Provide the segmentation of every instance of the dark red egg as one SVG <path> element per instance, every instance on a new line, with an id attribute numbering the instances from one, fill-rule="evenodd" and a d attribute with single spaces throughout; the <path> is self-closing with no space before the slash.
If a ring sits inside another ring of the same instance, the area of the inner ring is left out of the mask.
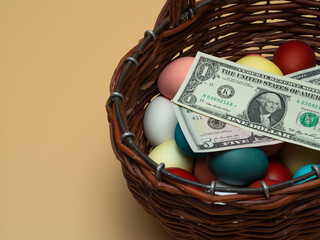
<path id="1" fill-rule="evenodd" d="M 270 145 L 261 146 L 260 149 L 264 151 L 267 156 L 268 157 L 269 157 L 275 154 L 281 149 L 284 144 L 282 141 L 281 143 Z"/>
<path id="2" fill-rule="evenodd" d="M 263 177 L 266 179 L 274 180 L 280 182 L 284 182 L 292 179 L 292 177 L 293 177 L 291 172 L 284 164 L 279 161 L 275 159 L 268 159 L 269 163 L 267 171 L 265 176 Z"/>
<path id="3" fill-rule="evenodd" d="M 258 188 L 262 187 L 261 184 L 262 181 L 264 181 L 267 186 L 273 185 L 281 182 L 278 181 L 269 179 L 260 179 L 262 180 L 258 180 L 249 185 L 248 189 L 249 188 Z"/>
<path id="4" fill-rule="evenodd" d="M 191 173 L 181 168 L 169 167 L 170 168 L 166 168 L 166 170 L 178 176 L 195 182 L 199 182 L 200 184 L 200 180 Z M 194 188 L 201 191 L 204 191 L 204 189 L 200 188 L 190 185 L 190 187 Z"/>
<path id="5" fill-rule="evenodd" d="M 208 166 L 206 161 L 206 157 L 202 157 L 195 160 L 194 169 L 194 174 L 201 182 L 205 184 L 210 185 L 213 180 L 217 180 L 217 178 L 213 175 Z"/>
<path id="6" fill-rule="evenodd" d="M 298 40 L 291 40 L 279 46 L 279 47 L 274 54 L 272 61 L 278 66 L 284 75 L 285 75 L 302 70 L 316 66 L 316 57 L 314 52 L 310 46 L 306 43 L 302 41 Z"/>
<path id="7" fill-rule="evenodd" d="M 279 181 L 268 179 L 263 179 L 256 181 L 252 183 L 252 184 L 247 187 L 250 188 L 258 188 L 262 187 L 261 182 L 263 181 L 266 185 L 267 186 L 273 185 L 279 183 Z M 255 199 L 251 199 L 254 200 L 260 200 L 265 198 L 257 198 Z"/>

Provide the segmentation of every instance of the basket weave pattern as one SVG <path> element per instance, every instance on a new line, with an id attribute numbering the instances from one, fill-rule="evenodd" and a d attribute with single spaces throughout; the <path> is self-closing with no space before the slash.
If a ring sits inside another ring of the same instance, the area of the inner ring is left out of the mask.
<path id="1" fill-rule="evenodd" d="M 147 31 L 138 44 L 122 58 L 113 75 L 110 87 L 111 96 L 106 105 L 113 149 L 121 164 L 124 177 L 133 196 L 144 209 L 155 217 L 175 239 L 314 239 L 320 236 L 320 178 L 298 185 L 289 182 L 270 189 L 271 199 L 251 200 L 265 197 L 263 189 L 257 191 L 242 190 L 236 195 L 221 196 L 199 191 L 176 179 L 165 174 L 157 177 L 156 164 L 148 162 L 146 156 L 152 148 L 144 135 L 142 123 L 145 109 L 148 103 L 159 94 L 157 83 L 158 77 L 166 65 L 177 57 L 194 56 L 199 51 L 233 61 L 251 53 L 261 54 L 270 59 L 280 44 L 292 39 L 298 39 L 306 42 L 313 48 L 319 65 L 320 37 L 320 1 L 203 1 L 171 0 L 166 3 L 159 14 L 153 31 Z"/>

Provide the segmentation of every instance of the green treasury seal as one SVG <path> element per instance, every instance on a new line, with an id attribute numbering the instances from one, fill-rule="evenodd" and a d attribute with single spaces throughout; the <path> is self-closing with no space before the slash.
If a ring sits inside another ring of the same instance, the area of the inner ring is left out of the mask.
<path id="1" fill-rule="evenodd" d="M 308 127 L 313 127 L 317 125 L 319 121 L 319 119 L 317 115 L 313 113 L 309 112 L 305 112 L 307 113 L 303 113 L 300 117 L 300 122 L 303 126 Z"/>

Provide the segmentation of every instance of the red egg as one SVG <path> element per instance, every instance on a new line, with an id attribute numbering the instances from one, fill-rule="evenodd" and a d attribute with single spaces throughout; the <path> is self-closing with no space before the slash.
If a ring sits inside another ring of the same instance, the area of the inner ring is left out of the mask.
<path id="1" fill-rule="evenodd" d="M 195 182 L 199 182 L 200 184 L 200 180 L 195 176 L 191 173 L 185 170 L 180 168 L 170 167 L 171 168 L 166 168 L 166 170 L 178 176 Z M 190 187 L 194 188 L 201 191 L 204 191 L 204 189 L 200 188 L 190 185 Z"/>
<path id="2" fill-rule="evenodd" d="M 281 162 L 276 160 L 277 159 L 269 159 L 269 163 L 267 171 L 265 176 L 264 177 L 265 179 L 274 180 L 280 182 L 284 182 L 292 179 L 292 174 L 288 168 L 282 163 Z"/>
<path id="3" fill-rule="evenodd" d="M 267 186 L 273 185 L 281 182 L 278 181 L 269 179 L 260 179 L 262 180 L 258 180 L 249 185 L 248 189 L 249 188 L 260 188 L 261 186 L 261 182 L 264 181 Z"/>
<path id="4" fill-rule="evenodd" d="M 279 182 L 275 180 L 265 179 L 260 179 L 262 180 L 258 180 L 254 182 L 250 185 L 249 186 L 248 188 L 258 188 L 262 187 L 261 182 L 263 181 L 266 185 L 267 186 L 273 185 L 279 183 Z M 265 198 L 257 198 L 255 199 L 251 199 L 254 200 L 260 200 Z"/>
<path id="5" fill-rule="evenodd" d="M 195 160 L 194 169 L 194 174 L 201 182 L 205 184 L 210 185 L 213 180 L 217 180 L 217 179 L 212 173 L 209 169 L 206 161 L 206 157 L 202 157 Z"/>
<path id="6" fill-rule="evenodd" d="M 284 144 L 283 142 L 281 143 L 271 145 L 261 146 L 260 149 L 264 151 L 267 156 L 268 157 L 269 157 L 275 154 L 281 149 Z"/>
<path id="7" fill-rule="evenodd" d="M 292 40 L 283 44 L 278 48 L 274 54 L 272 61 L 278 66 L 284 75 L 285 75 L 302 70 L 316 66 L 316 57 L 314 52 L 310 46 L 306 43 L 302 41 L 296 40 Z"/>

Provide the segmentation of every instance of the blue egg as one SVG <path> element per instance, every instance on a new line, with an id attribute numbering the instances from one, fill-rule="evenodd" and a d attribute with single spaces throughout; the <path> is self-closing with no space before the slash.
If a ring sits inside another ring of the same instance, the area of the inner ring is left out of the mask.
<path id="1" fill-rule="evenodd" d="M 222 182 L 228 184 L 238 186 L 243 186 L 248 185 L 260 179 L 265 175 L 268 168 L 268 160 L 266 154 L 259 148 L 240 148 L 242 149 L 237 149 L 220 152 L 207 156 L 207 163 L 210 170 L 216 178 Z"/>
<path id="2" fill-rule="evenodd" d="M 294 179 L 306 174 L 312 171 L 312 166 L 314 165 L 318 167 L 320 167 L 320 164 L 307 164 L 309 165 L 305 165 L 298 169 L 294 175 L 293 178 Z M 315 178 L 317 176 L 315 175 L 311 177 L 297 183 L 295 184 L 300 184 L 304 182 L 308 181 Z"/>
<path id="3" fill-rule="evenodd" d="M 202 157 L 206 155 L 207 154 L 201 153 L 196 153 L 192 150 L 183 133 L 179 123 L 176 126 L 174 135 L 176 143 L 179 148 L 181 152 L 188 156 L 196 158 Z"/>

